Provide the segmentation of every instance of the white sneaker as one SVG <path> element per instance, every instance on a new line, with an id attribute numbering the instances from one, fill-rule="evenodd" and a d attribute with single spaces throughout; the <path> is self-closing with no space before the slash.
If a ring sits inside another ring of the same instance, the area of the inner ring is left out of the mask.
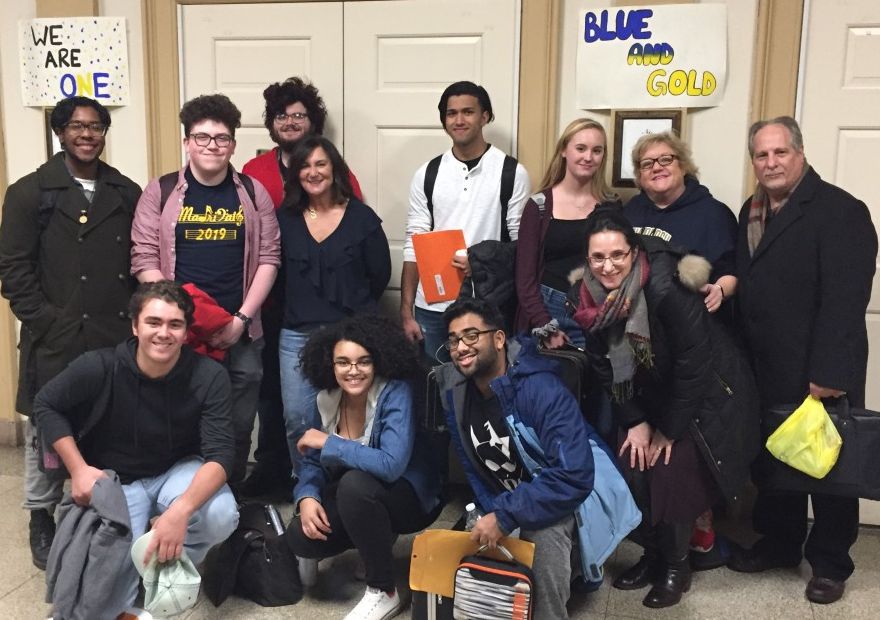
<path id="1" fill-rule="evenodd" d="M 361 600 L 355 608 L 345 616 L 345 620 L 387 620 L 399 614 L 403 605 L 396 588 L 391 595 L 377 588 L 367 587 L 365 594 Z"/>
<path id="2" fill-rule="evenodd" d="M 318 565 L 318 560 L 314 559 L 304 558 L 297 556 L 298 570 L 302 586 L 305 587 L 312 587 L 317 583 Z"/>

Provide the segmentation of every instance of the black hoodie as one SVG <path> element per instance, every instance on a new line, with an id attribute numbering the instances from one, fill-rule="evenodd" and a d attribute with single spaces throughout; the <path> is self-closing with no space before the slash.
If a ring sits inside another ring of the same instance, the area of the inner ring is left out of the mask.
<path id="1" fill-rule="evenodd" d="M 43 387 L 35 399 L 34 416 L 40 431 L 51 444 L 65 436 L 75 436 L 86 463 L 100 469 L 111 469 L 117 472 L 123 484 L 164 473 L 176 462 L 188 456 L 202 456 L 205 460 L 219 463 L 229 476 L 234 450 L 232 424 L 230 414 L 230 383 L 227 372 L 217 363 L 183 346 L 179 360 L 166 376 L 153 380 L 142 373 L 136 363 L 137 340 L 132 338 L 116 347 L 85 353 Z M 109 395 L 105 388 L 108 381 L 113 383 Z M 86 420 L 98 420 L 85 429 Z M 96 406 L 102 409 L 92 416 Z"/>

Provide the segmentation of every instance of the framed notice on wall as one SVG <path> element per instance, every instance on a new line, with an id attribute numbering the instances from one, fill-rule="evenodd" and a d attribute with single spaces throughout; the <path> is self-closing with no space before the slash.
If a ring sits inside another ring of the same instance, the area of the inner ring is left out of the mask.
<path id="1" fill-rule="evenodd" d="M 613 112 L 613 140 L 612 185 L 618 187 L 635 187 L 634 177 L 637 171 L 633 169 L 631 158 L 632 150 L 638 140 L 642 135 L 667 131 L 672 131 L 683 138 L 682 132 L 683 120 L 686 114 L 685 108 L 675 110 L 617 110 Z"/>

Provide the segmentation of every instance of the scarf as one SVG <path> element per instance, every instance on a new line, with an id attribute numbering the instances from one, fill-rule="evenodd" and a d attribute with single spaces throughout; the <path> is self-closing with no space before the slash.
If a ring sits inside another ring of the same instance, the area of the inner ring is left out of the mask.
<path id="1" fill-rule="evenodd" d="M 803 171 L 788 196 L 775 208 L 770 207 L 770 201 L 762 186 L 758 184 L 753 194 L 749 209 L 747 228 L 747 239 L 750 256 L 753 256 L 765 232 L 768 213 L 772 211 L 774 217 L 786 205 L 790 196 L 799 185 L 809 169 L 805 162 Z"/>
<path id="2" fill-rule="evenodd" d="M 572 318 L 591 334 L 607 331 L 608 353 L 613 375 L 612 399 L 619 403 L 633 396 L 633 380 L 638 364 L 648 369 L 653 365 L 652 358 L 648 312 L 643 290 L 650 273 L 650 268 L 645 251 L 639 251 L 632 269 L 618 289 L 607 291 L 587 268 L 579 292 L 579 305 Z"/>

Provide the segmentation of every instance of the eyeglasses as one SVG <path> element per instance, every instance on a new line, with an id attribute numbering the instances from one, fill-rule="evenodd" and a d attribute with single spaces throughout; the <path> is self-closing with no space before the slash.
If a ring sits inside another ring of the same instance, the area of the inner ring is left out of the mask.
<path id="1" fill-rule="evenodd" d="M 279 113 L 275 114 L 274 119 L 277 123 L 282 123 L 289 119 L 290 120 L 302 121 L 308 118 L 308 114 L 301 112 L 295 112 L 290 114 L 283 113 Z"/>
<path id="2" fill-rule="evenodd" d="M 198 146 L 205 147 L 209 146 L 212 140 L 213 140 L 218 148 L 226 148 L 234 141 L 233 137 L 228 134 L 219 134 L 214 136 L 204 133 L 196 133 L 189 136 Z"/>
<path id="3" fill-rule="evenodd" d="M 667 167 L 673 163 L 679 157 L 673 154 L 665 154 L 655 158 L 646 158 L 639 161 L 639 169 L 642 171 L 647 171 L 652 169 L 655 163 L 659 163 L 663 167 Z"/>
<path id="4" fill-rule="evenodd" d="M 92 122 L 86 123 L 79 121 L 70 121 L 63 126 L 63 128 L 77 134 L 82 134 L 87 130 L 100 135 L 105 135 L 108 129 L 108 126 L 100 122 Z"/>
<path id="5" fill-rule="evenodd" d="M 459 342 L 463 341 L 466 345 L 471 346 L 476 344 L 482 334 L 490 333 L 498 331 L 498 329 L 486 329 L 488 330 L 472 331 L 468 331 L 459 336 L 450 336 L 443 346 L 448 350 L 451 351 L 458 347 Z"/>
<path id="6" fill-rule="evenodd" d="M 630 250 L 625 252 L 619 251 L 613 252 L 610 256 L 592 255 L 588 256 L 590 264 L 594 267 L 599 268 L 604 266 L 605 262 L 610 260 L 611 264 L 615 266 L 621 266 L 632 252 L 632 247 Z"/>
<path id="7" fill-rule="evenodd" d="M 368 358 L 357 360 L 356 361 L 342 360 L 342 359 L 334 361 L 334 365 L 338 373 L 339 372 L 348 372 L 355 368 L 361 371 L 366 371 L 373 367 L 373 360 Z"/>

